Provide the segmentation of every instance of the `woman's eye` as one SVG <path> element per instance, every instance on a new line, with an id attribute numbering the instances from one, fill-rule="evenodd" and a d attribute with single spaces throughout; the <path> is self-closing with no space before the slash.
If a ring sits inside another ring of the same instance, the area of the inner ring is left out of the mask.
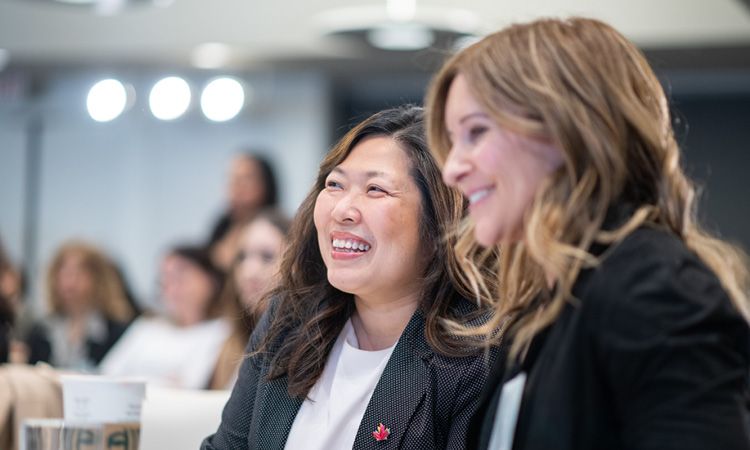
<path id="1" fill-rule="evenodd" d="M 265 264 L 269 264 L 273 262 L 274 262 L 275 258 L 274 254 L 270 252 L 261 252 L 260 255 L 261 259 Z"/>
<path id="2" fill-rule="evenodd" d="M 367 192 L 383 193 L 387 193 L 385 190 L 378 186 L 374 185 L 370 185 L 367 189 Z"/>
<path id="3" fill-rule="evenodd" d="M 333 189 L 339 189 L 341 188 L 341 184 L 334 180 L 328 180 L 326 183 L 326 188 Z"/>
<path id="4" fill-rule="evenodd" d="M 474 126 L 469 129 L 469 140 L 473 142 L 475 141 L 480 137 L 487 131 L 487 127 L 483 126 Z"/>

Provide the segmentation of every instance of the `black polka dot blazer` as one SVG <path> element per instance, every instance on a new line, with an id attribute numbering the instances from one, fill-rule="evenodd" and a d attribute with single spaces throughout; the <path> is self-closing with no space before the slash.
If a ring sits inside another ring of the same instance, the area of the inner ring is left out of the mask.
<path id="1" fill-rule="evenodd" d="M 396 346 L 374 391 L 359 427 L 353 447 L 358 450 L 373 449 L 464 449 L 468 424 L 477 407 L 479 394 L 482 389 L 488 368 L 495 356 L 480 354 L 472 357 L 450 358 L 433 353 L 424 336 L 424 316 L 418 310 L 411 319 Z M 268 382 L 265 378 L 267 371 L 255 358 L 247 358 L 242 365 L 238 380 L 222 414 L 222 421 L 216 433 L 203 441 L 201 450 L 224 450 L 251 449 L 266 450 L 283 449 L 295 417 L 303 401 L 287 395 L 287 377 Z M 247 351 L 252 351 L 268 327 L 268 313 L 251 338 Z M 380 422 L 391 430 L 387 440 L 377 441 L 373 435 Z M 462 309 L 469 303 L 462 300 Z"/>

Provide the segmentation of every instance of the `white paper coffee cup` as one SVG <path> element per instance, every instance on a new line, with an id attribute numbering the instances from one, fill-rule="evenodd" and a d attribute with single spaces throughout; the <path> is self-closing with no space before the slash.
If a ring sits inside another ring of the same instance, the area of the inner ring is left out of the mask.
<path id="1" fill-rule="evenodd" d="M 74 421 L 104 423 L 140 422 L 141 410 L 146 390 L 146 384 L 145 380 L 140 379 L 100 376 L 96 375 L 64 375 L 61 377 L 63 388 L 63 413 L 66 421 Z"/>

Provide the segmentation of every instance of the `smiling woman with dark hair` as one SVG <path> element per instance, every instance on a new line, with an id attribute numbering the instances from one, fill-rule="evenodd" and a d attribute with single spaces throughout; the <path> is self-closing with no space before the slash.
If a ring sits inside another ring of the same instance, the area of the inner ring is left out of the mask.
<path id="1" fill-rule="evenodd" d="M 406 107 L 377 113 L 351 130 L 330 152 L 321 164 L 315 185 L 301 207 L 290 232 L 290 243 L 281 267 L 281 285 L 271 293 L 270 309 L 252 335 L 245 362 L 216 434 L 204 441 L 203 449 L 286 449 L 376 448 L 463 448 L 466 430 L 484 380 L 487 360 L 481 350 L 465 339 L 461 340 L 444 328 L 446 319 L 461 322 L 480 320 L 484 312 L 463 296 L 469 290 L 454 277 L 458 268 L 444 231 L 457 224 L 463 211 L 459 194 L 441 183 L 439 170 L 425 145 L 422 108 Z"/>

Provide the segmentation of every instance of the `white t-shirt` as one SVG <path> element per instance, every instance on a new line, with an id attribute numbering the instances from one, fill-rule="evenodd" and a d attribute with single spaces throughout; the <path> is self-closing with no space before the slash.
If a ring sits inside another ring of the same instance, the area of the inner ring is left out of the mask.
<path id="1" fill-rule="evenodd" d="M 142 377 L 151 383 L 167 386 L 184 388 L 201 389 L 206 387 L 215 368 L 218 356 L 223 345 L 231 333 L 231 326 L 225 319 L 217 319 L 206 321 L 187 327 L 180 327 L 166 320 L 158 318 L 139 318 L 133 323 L 100 364 L 99 369 L 105 375 Z"/>
<path id="2" fill-rule="evenodd" d="M 323 450 L 352 449 L 362 418 L 375 388 L 395 346 L 380 351 L 365 351 L 359 349 L 357 338 L 349 319 L 338 337 L 331 351 L 321 376 L 308 395 L 297 414 L 286 443 L 285 450 Z"/>
<path id="3" fill-rule="evenodd" d="M 526 381 L 526 373 L 522 372 L 504 384 L 502 389 L 492 430 L 491 438 L 488 447 L 489 450 L 511 450 L 513 445 L 514 436 Z"/>

